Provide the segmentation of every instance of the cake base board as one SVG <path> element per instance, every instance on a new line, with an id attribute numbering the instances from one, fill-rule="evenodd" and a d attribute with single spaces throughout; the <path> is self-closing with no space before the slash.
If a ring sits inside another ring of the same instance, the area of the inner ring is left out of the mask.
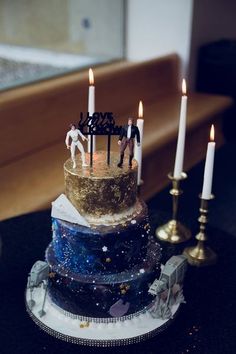
<path id="1" fill-rule="evenodd" d="M 157 335 L 167 328 L 172 323 L 178 312 L 180 304 L 172 306 L 172 318 L 165 320 L 153 318 L 149 312 L 149 310 L 132 318 L 121 321 L 106 323 L 89 322 L 88 328 L 86 326 L 86 322 L 82 321 L 77 318 L 73 318 L 73 314 L 69 316 L 64 313 L 58 307 L 54 306 L 49 296 L 46 294 L 43 316 L 41 317 L 45 291 L 41 285 L 40 287 L 34 288 L 33 293 L 34 306 L 31 309 L 30 302 L 30 290 L 26 289 L 25 299 L 26 301 L 26 309 L 32 319 L 42 330 L 55 337 L 64 341 L 87 346 L 108 347 L 132 344 L 151 338 Z"/>

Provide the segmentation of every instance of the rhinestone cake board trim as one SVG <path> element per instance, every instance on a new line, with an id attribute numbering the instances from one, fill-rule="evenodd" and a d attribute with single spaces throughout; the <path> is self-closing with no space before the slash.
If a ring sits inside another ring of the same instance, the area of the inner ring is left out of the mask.
<path id="1" fill-rule="evenodd" d="M 49 334 L 59 339 L 76 344 L 89 346 L 106 347 L 119 346 L 133 344 L 153 337 L 165 330 L 173 321 L 179 310 L 179 304 L 172 307 L 173 318 L 167 320 L 155 319 L 151 316 L 148 309 L 138 315 L 134 314 L 133 318 L 122 321 L 103 323 L 96 323 L 95 319 L 86 322 L 74 317 L 72 313 L 69 317 L 69 313 L 65 314 L 52 304 L 49 296 L 46 296 L 45 304 L 44 308 L 45 312 L 44 316 L 40 317 L 39 313 L 42 308 L 44 291 L 42 287 L 37 288 L 34 288 L 33 297 L 35 304 L 31 310 L 28 304 L 30 299 L 30 289 L 26 290 L 25 298 L 26 302 L 26 308 L 28 313 L 34 322 L 43 330 Z"/>

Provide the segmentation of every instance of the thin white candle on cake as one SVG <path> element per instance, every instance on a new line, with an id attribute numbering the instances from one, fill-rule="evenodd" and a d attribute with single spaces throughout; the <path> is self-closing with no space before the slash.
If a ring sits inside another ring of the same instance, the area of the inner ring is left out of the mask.
<path id="1" fill-rule="evenodd" d="M 202 199 L 208 200 L 211 199 L 212 190 L 213 172 L 214 165 L 215 145 L 216 145 L 214 140 L 215 136 L 214 125 L 211 126 L 210 135 L 210 141 L 208 144 L 206 157 L 204 173 L 203 185 L 202 194 Z"/>
<path id="2" fill-rule="evenodd" d="M 141 183 L 141 179 L 142 161 L 142 155 L 143 137 L 144 120 L 143 117 L 143 105 L 142 101 L 139 101 L 138 113 L 137 126 L 139 130 L 140 136 L 140 145 L 138 146 L 136 141 L 135 148 L 134 157 L 138 163 L 138 171 L 137 184 L 140 185 Z"/>
<path id="3" fill-rule="evenodd" d="M 95 111 L 95 95 L 94 76 L 93 71 L 90 67 L 89 72 L 89 81 L 88 100 L 88 112 L 91 117 Z M 87 144 L 88 149 L 88 153 L 90 153 L 91 141 L 91 137 L 92 136 L 88 135 L 88 146 Z M 96 148 L 96 138 L 94 134 L 93 139 L 93 152 L 95 152 Z"/>
<path id="4" fill-rule="evenodd" d="M 179 124 L 178 139 L 177 144 L 175 161 L 174 172 L 174 178 L 178 179 L 181 178 L 181 175 L 183 171 L 184 154 L 185 144 L 186 126 L 186 122 L 187 106 L 186 83 L 185 79 L 183 79 L 182 84 L 182 93 L 181 104 L 180 113 Z"/>

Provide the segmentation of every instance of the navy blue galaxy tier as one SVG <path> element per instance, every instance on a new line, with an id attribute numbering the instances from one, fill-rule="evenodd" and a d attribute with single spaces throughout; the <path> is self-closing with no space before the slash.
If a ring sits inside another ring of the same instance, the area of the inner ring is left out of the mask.
<path id="1" fill-rule="evenodd" d="M 92 317 L 118 317 L 131 314 L 142 310 L 152 302 L 153 298 L 148 293 L 149 286 L 159 274 L 160 256 L 160 247 L 151 234 L 145 206 L 143 202 L 142 212 L 132 220 L 132 218 L 123 225 L 112 226 L 100 226 L 95 229 L 77 225 L 62 221 L 58 219 L 53 219 L 53 240 L 46 251 L 46 257 L 51 269 L 51 275 L 49 279 L 49 293 L 54 303 L 65 310 L 78 315 Z"/>
<path id="2" fill-rule="evenodd" d="M 57 219 L 52 219 L 53 239 L 53 246 L 55 257 L 61 265 L 75 273 L 79 273 L 84 275 L 99 274 L 111 274 L 120 272 L 131 269 L 137 264 L 141 263 L 145 257 L 147 251 L 148 237 L 150 233 L 150 229 L 148 221 L 146 206 L 142 203 L 142 208 L 140 213 L 133 219 L 129 219 L 126 223 L 113 226 L 98 226 L 95 228 L 89 228 Z"/>

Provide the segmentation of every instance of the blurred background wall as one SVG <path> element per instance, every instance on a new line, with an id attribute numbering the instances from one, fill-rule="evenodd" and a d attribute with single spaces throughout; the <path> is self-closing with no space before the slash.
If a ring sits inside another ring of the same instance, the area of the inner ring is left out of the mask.
<path id="1" fill-rule="evenodd" d="M 191 87 L 195 87 L 197 71 L 198 52 L 200 47 L 205 44 L 223 39 L 236 40 L 236 0 L 207 0 L 201 1 L 195 0 L 193 8 L 192 33 L 191 38 L 191 46 L 189 62 L 189 78 Z"/>
<path id="2" fill-rule="evenodd" d="M 182 70 L 184 75 L 186 74 L 189 58 L 193 9 L 193 0 L 183 0 L 179 1 L 167 0 L 148 0 L 144 1 L 140 0 L 128 0 L 127 7 L 127 30 L 126 55 L 129 60 L 145 60 L 150 59 L 175 52 L 179 55 L 182 61 Z"/>
<path id="3" fill-rule="evenodd" d="M 231 39 L 236 37 L 235 15 L 236 11 L 236 0 L 144 0 L 33 0 L 0 0 L 0 61 L 2 49 L 5 53 L 9 50 L 1 47 L 5 45 L 18 46 L 23 50 L 27 48 L 35 48 L 43 50 L 50 50 L 57 53 L 89 56 L 95 60 L 87 60 L 87 66 L 112 60 L 127 59 L 133 61 L 139 61 L 151 59 L 175 52 L 181 58 L 181 75 L 186 77 L 191 88 L 195 88 L 198 51 L 203 44 L 224 38 Z M 86 60 L 84 65 L 74 64 L 75 69 L 86 66 Z M 14 54 L 10 59 L 14 60 Z"/>
<path id="4" fill-rule="evenodd" d="M 188 78 L 188 83 L 190 87 L 195 88 L 198 50 L 203 44 L 223 39 L 236 39 L 236 27 L 235 23 L 236 5 L 235 0 L 168 0 L 148 0 L 144 1 L 140 0 L 127 0 L 127 7 L 126 55 L 129 60 L 145 60 L 150 59 L 175 52 L 180 56 L 182 64 L 182 75 Z"/>
<path id="5" fill-rule="evenodd" d="M 46 48 L 54 50 L 74 52 L 91 55 L 99 55 L 117 57 L 123 56 L 123 38 L 124 16 L 124 0 L 101 0 L 97 1 L 85 0 L 0 0 L 0 42 L 10 44 L 35 47 Z"/>

